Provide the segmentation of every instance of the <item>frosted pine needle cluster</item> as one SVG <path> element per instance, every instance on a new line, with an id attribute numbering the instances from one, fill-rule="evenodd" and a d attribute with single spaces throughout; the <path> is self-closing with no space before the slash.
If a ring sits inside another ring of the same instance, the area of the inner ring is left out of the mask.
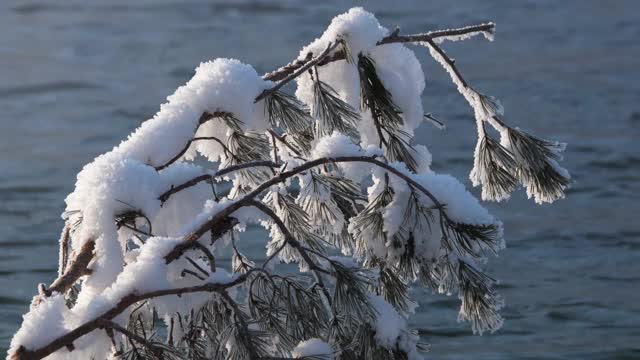
<path id="1" fill-rule="evenodd" d="M 499 312 L 503 302 L 483 264 L 504 247 L 502 226 L 457 179 L 430 170 L 431 155 L 425 146 L 413 144 L 413 132 L 425 122 L 443 128 L 443 123 L 422 108 L 421 96 L 426 84 L 418 58 L 429 54 L 442 64 L 472 108 L 477 122 L 478 140 L 471 180 L 482 187 L 482 199 L 503 201 L 521 184 L 536 202 L 551 202 L 564 196 L 570 175 L 558 165 L 564 145 L 538 138 L 507 123 L 499 101 L 472 88 L 439 45 L 480 35 L 492 41 L 495 27 L 492 23 L 411 35 L 387 31 L 371 13 L 357 7 L 335 18 L 323 35 L 304 48 L 295 61 L 261 77 L 251 66 L 235 60 L 219 59 L 200 64 L 194 77 L 172 94 L 154 117 L 146 121 L 118 146 L 86 165 L 78 175 L 75 189 L 67 198 L 60 247 L 59 277 L 49 285 L 41 284 L 22 325 L 13 338 L 7 359 L 333 359 L 421 359 L 428 348 L 408 325 L 408 317 L 419 308 L 412 297 L 417 287 L 460 298 L 459 320 L 469 322 L 474 332 L 496 331 L 504 322 Z M 262 226 L 266 231 L 264 258 L 253 258 L 242 252 L 240 233 L 248 226 Z M 217 258 L 226 249 L 232 256 L 232 267 L 222 268 Z M 296 83 L 295 93 L 286 92 L 285 84 Z M 498 138 L 490 136 L 489 129 L 497 130 Z M 408 48 L 410 44 L 418 45 L 416 53 Z"/>

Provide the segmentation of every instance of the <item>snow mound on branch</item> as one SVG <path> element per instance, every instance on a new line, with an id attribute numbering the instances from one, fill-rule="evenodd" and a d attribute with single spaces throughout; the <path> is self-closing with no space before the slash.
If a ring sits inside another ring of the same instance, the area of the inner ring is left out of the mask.
<path id="1" fill-rule="evenodd" d="M 416 347 L 418 337 L 408 331 L 408 324 L 407 319 L 397 312 L 395 308 L 382 297 L 371 295 L 369 299 L 377 314 L 375 322 L 373 326 L 375 330 L 375 338 L 380 345 L 388 349 L 394 349 L 397 347 L 406 352 L 409 360 L 420 360 L 424 358 L 417 352 Z"/>
<path id="2" fill-rule="evenodd" d="M 193 78 L 167 98 L 168 102 L 161 105 L 160 111 L 151 119 L 145 122 L 114 150 L 125 155 L 153 165 L 158 166 L 166 162 L 182 149 L 192 137 L 202 112 L 226 111 L 232 113 L 250 128 L 258 126 L 262 127 L 263 115 L 253 101 L 256 96 L 269 85 L 257 73 L 253 67 L 234 59 L 221 59 L 200 63 Z M 224 128 L 218 122 L 218 128 Z"/>
<path id="3" fill-rule="evenodd" d="M 313 338 L 308 340 L 300 342 L 294 349 L 292 353 L 293 358 L 301 358 L 315 356 L 325 356 L 328 358 L 332 357 L 333 350 L 329 344 L 322 340 L 317 338 Z"/>
<path id="4" fill-rule="evenodd" d="M 124 141 L 110 152 L 98 157 L 78 174 L 75 190 L 66 199 L 68 213 L 72 214 L 72 222 L 81 221 L 80 232 L 73 236 L 72 246 L 76 249 L 88 240 L 96 240 L 96 257 L 91 266 L 93 273 L 85 285 L 87 289 L 93 289 L 89 297 L 107 287 L 122 270 L 123 252 L 113 220 L 115 216 L 130 211 L 141 211 L 148 219 L 154 219 L 160 208 L 159 194 L 168 189 L 167 183 L 174 184 L 188 172 L 193 174 L 193 169 L 176 168 L 159 173 L 153 168 L 163 165 L 182 149 L 192 138 L 202 112 L 230 111 L 246 125 L 252 127 L 265 127 L 264 116 L 253 100 L 268 85 L 251 66 L 232 59 L 217 59 L 200 64 L 193 78 L 175 91 L 152 119 L 146 121 Z M 198 149 L 211 159 L 218 159 L 221 149 L 205 147 Z M 226 127 L 216 123 L 218 129 L 226 129 Z"/>
<path id="5" fill-rule="evenodd" d="M 21 327 L 12 338 L 10 348 L 8 352 L 10 354 L 16 351 L 21 345 L 29 349 L 35 349 L 45 345 L 67 332 L 64 326 L 64 315 L 68 312 L 63 295 L 55 295 L 42 301 L 39 305 L 23 316 L 23 323 Z"/>
<path id="6" fill-rule="evenodd" d="M 360 7 L 354 7 L 345 13 L 334 17 L 330 25 L 320 38 L 317 39 L 300 51 L 299 59 L 304 59 L 307 55 L 310 52 L 316 55 L 321 53 L 329 44 L 341 39 L 347 42 L 353 56 L 357 56 L 358 53 L 367 51 L 375 47 L 377 42 L 387 34 L 388 30 L 380 25 L 374 15 L 366 11 Z"/>
<path id="7" fill-rule="evenodd" d="M 300 58 L 304 58 L 308 52 L 318 55 L 331 43 L 342 39 L 346 42 L 353 58 L 351 62 L 343 61 L 332 62 L 316 69 L 317 78 L 331 86 L 341 99 L 357 110 L 361 110 L 360 89 L 360 80 L 357 67 L 359 53 L 370 56 L 374 61 L 377 73 L 386 88 L 391 94 L 393 100 L 401 111 L 404 123 L 401 129 L 411 136 L 415 130 L 423 121 L 424 112 L 421 99 L 422 93 L 425 87 L 424 74 L 421 66 L 413 51 L 401 44 L 388 44 L 376 47 L 376 43 L 388 34 L 388 30 L 380 25 L 372 14 L 360 8 L 352 8 L 347 12 L 336 17 L 322 36 L 311 43 L 301 51 Z M 357 127 L 361 140 L 360 145 L 364 148 L 371 146 L 378 146 L 380 142 L 370 111 L 360 111 L 361 120 Z M 296 79 L 298 85 L 296 96 L 303 102 L 313 107 L 314 99 L 313 80 L 309 74 L 303 74 Z M 425 148 L 420 150 L 419 160 L 430 161 L 430 156 Z M 428 164 L 419 169 L 428 169 Z"/>

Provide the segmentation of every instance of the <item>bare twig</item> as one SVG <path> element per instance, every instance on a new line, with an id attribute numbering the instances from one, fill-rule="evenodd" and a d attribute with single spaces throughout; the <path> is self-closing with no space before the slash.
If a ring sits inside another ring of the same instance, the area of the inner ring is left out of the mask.
<path id="1" fill-rule="evenodd" d="M 65 273 L 58 277 L 44 292 L 47 296 L 51 296 L 54 293 L 65 294 L 80 277 L 91 273 L 88 266 L 94 255 L 93 251 L 96 243 L 92 240 L 87 240 L 83 245 L 78 253 L 74 256 L 72 261 L 68 265 Z"/>
<path id="2" fill-rule="evenodd" d="M 312 269 L 323 273 L 330 274 L 327 270 L 317 265 L 313 260 L 308 254 L 303 246 L 295 238 L 277 214 L 270 208 L 266 205 L 261 202 L 252 199 L 248 201 L 248 205 L 252 206 L 257 208 L 271 218 L 276 224 L 285 237 L 285 242 L 294 247 L 309 266 Z"/>
<path id="3" fill-rule="evenodd" d="M 467 82 L 466 82 L 457 68 L 454 60 L 449 57 L 432 39 L 428 39 L 424 41 L 440 55 L 448 65 L 451 69 L 456 77 L 465 88 L 468 88 Z"/>
<path id="4" fill-rule="evenodd" d="M 379 41 L 378 41 L 377 45 L 382 45 L 391 43 L 422 42 L 442 38 L 457 36 L 469 35 L 485 33 L 489 34 L 493 34 L 495 30 L 495 23 L 489 23 L 469 26 L 461 28 L 433 31 L 425 33 L 406 35 L 399 35 L 399 27 L 393 33 Z"/>
<path id="5" fill-rule="evenodd" d="M 198 242 L 195 243 L 195 248 L 203 252 L 204 254 L 207 258 L 210 266 L 210 269 L 212 273 L 216 272 L 216 263 L 215 258 L 211 251 L 204 245 Z M 215 236 L 215 233 L 211 235 Z"/>

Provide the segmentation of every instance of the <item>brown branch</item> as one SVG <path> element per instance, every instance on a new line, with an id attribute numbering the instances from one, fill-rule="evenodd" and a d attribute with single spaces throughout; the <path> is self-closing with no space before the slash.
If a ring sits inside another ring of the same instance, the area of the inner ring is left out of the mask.
<path id="1" fill-rule="evenodd" d="M 271 218 L 276 224 L 285 237 L 285 242 L 294 247 L 308 264 L 311 269 L 328 274 L 330 274 L 326 269 L 322 268 L 315 263 L 308 254 L 304 248 L 300 243 L 289 230 L 284 223 L 280 218 L 273 210 L 263 203 L 252 199 L 248 201 L 248 205 L 255 207 Z"/>
<path id="2" fill-rule="evenodd" d="M 356 156 L 343 156 L 331 158 L 321 158 L 307 162 L 291 170 L 283 172 L 275 176 L 216 214 L 212 218 L 191 234 L 185 237 L 184 241 L 178 245 L 164 257 L 167 263 L 179 258 L 186 250 L 193 248 L 198 239 L 207 232 L 213 229 L 220 236 L 231 229 L 237 224 L 237 220 L 228 216 L 243 206 L 253 206 L 255 202 L 254 198 L 265 190 L 294 176 L 317 166 L 331 163 L 352 162 L 362 162 L 374 164 L 401 178 L 422 192 L 430 199 L 444 216 L 444 207 L 428 190 L 405 174 L 385 163 L 372 157 Z M 131 294 L 125 297 L 114 307 L 95 319 L 82 325 L 37 350 L 28 350 L 21 346 L 17 352 L 11 355 L 11 360 L 26 359 L 40 359 L 65 346 L 72 346 L 73 341 L 98 327 L 97 319 L 112 319 L 134 303 L 150 298 L 168 295 L 207 291 L 209 292 L 223 290 L 243 282 L 252 270 L 226 284 L 206 284 L 192 287 L 154 291 L 139 295 Z M 310 261 L 308 266 L 313 266 L 314 262 Z M 70 270 L 75 268 L 72 263 Z M 307 261 L 305 257 L 301 252 L 301 256 Z M 322 281 L 318 275 L 318 282 Z M 295 246 L 296 240 L 291 245 Z"/>
<path id="3" fill-rule="evenodd" d="M 178 192 L 206 181 L 212 181 L 213 175 L 204 174 L 197 177 L 193 178 L 188 181 L 176 186 L 173 186 L 158 197 L 159 200 L 163 203 L 167 201 L 170 196 Z"/>
<path id="4" fill-rule="evenodd" d="M 53 340 L 49 343 L 38 349 L 34 350 L 29 350 L 22 346 L 14 353 L 10 355 L 10 360 L 32 360 L 41 359 L 64 347 L 73 346 L 73 342 L 77 339 L 104 325 L 105 320 L 111 320 L 123 312 L 130 306 L 140 301 L 161 296 L 174 295 L 180 295 L 189 293 L 204 292 L 220 292 L 245 282 L 252 270 L 227 283 L 209 283 L 201 285 L 188 287 L 169 289 L 152 291 L 140 294 L 130 294 L 121 299 L 116 305 L 95 318 L 83 324 L 71 331 Z"/>
<path id="5" fill-rule="evenodd" d="M 346 54 L 342 51 L 337 51 L 330 55 L 331 51 L 335 50 L 339 42 L 330 43 L 325 50 L 318 56 L 314 58 L 312 53 L 307 54 L 306 59 L 298 59 L 272 72 L 267 73 L 263 76 L 263 80 L 280 81 L 270 89 L 266 89 L 255 98 L 254 102 L 258 102 L 278 90 L 313 66 L 322 66 L 335 61 L 346 59 Z M 466 83 L 461 76 L 453 64 L 453 61 L 435 44 L 434 39 L 478 33 L 486 32 L 492 34 L 495 29 L 495 23 L 488 23 L 453 29 L 441 30 L 418 34 L 408 35 L 399 35 L 399 29 L 377 42 L 377 46 L 393 43 L 422 42 L 427 42 L 443 56 L 452 67 L 466 88 Z M 160 171 L 180 159 L 188 149 L 194 139 L 192 139 L 186 145 L 178 154 L 164 164 L 155 168 Z M 212 114 L 205 111 L 199 119 L 196 132 L 200 125 L 214 118 L 223 116 L 228 113 L 221 111 L 217 111 Z"/>
<path id="6" fill-rule="evenodd" d="M 212 273 L 216 272 L 216 263 L 215 258 L 211 251 L 204 245 L 198 242 L 196 242 L 195 244 L 194 242 L 196 248 L 204 253 L 204 254 L 207 258 L 210 266 L 210 269 Z M 216 234 L 212 234 L 213 237 Z"/>
<path id="7" fill-rule="evenodd" d="M 192 265 L 201 272 L 204 276 L 208 277 L 210 274 L 205 270 L 194 260 L 190 257 L 189 258 L 188 256 L 184 258 Z M 203 278 L 202 280 L 204 280 Z"/>
<path id="8" fill-rule="evenodd" d="M 87 240 L 83 245 L 80 250 L 69 264 L 64 274 L 58 277 L 48 288 L 44 289 L 44 293 L 48 297 L 55 293 L 63 294 L 67 292 L 80 277 L 92 273 L 88 266 L 94 255 L 95 240 Z"/>
<path id="9" fill-rule="evenodd" d="M 195 128 L 194 133 L 197 132 L 198 128 L 203 124 L 208 121 L 217 118 L 222 117 L 228 114 L 227 112 L 219 111 L 213 112 L 215 113 L 203 112 L 201 115 Z M 171 159 L 162 165 L 155 167 L 156 170 L 159 171 L 167 167 L 175 162 L 181 158 L 186 152 L 191 144 L 195 139 L 191 139 L 182 150 Z"/>
<path id="10" fill-rule="evenodd" d="M 236 224 L 237 226 L 239 220 L 222 214 L 228 213 L 225 210 L 233 206 L 233 204 L 228 207 L 212 217 L 212 218 L 199 228 L 185 237 L 184 241 L 179 244 L 170 252 L 164 257 L 167 264 L 179 258 L 186 251 L 197 247 L 196 243 L 200 237 L 212 230 L 213 231 L 212 238 L 217 239 L 232 229 Z M 234 207 L 234 211 L 238 209 L 240 207 Z"/>
<path id="11" fill-rule="evenodd" d="M 332 304 L 332 300 L 328 290 L 326 287 L 322 278 L 322 274 L 332 275 L 330 272 L 316 264 L 316 263 L 307 252 L 305 247 L 303 247 L 299 241 L 295 239 L 293 235 L 280 218 L 273 210 L 261 202 L 251 199 L 248 204 L 257 208 L 271 218 L 276 224 L 285 237 L 284 243 L 288 244 L 297 250 L 297 251 L 307 264 L 313 273 L 317 284 L 321 289 L 329 306 Z M 278 251 L 282 250 L 282 246 Z"/>
<path id="12" fill-rule="evenodd" d="M 257 102 L 275 92 L 313 66 L 322 66 L 332 62 L 346 59 L 346 54 L 342 51 L 337 51 L 330 55 L 328 54 L 338 46 L 339 42 L 330 43 L 325 50 L 318 56 L 314 58 L 312 53 L 309 53 L 305 59 L 298 59 L 272 72 L 267 73 L 263 76 L 263 80 L 280 81 L 270 89 L 266 89 L 253 100 Z M 397 30 L 393 33 L 377 42 L 377 46 L 393 43 L 422 42 L 426 42 L 433 46 L 436 51 L 441 52 L 445 59 L 449 59 L 447 62 L 453 63 L 435 43 L 434 39 L 478 33 L 486 32 L 492 34 L 495 29 L 495 23 L 487 23 L 460 28 L 434 31 L 420 34 L 406 35 L 399 35 Z M 196 131 L 200 125 L 214 118 L 224 116 L 225 112 L 221 111 L 217 111 L 212 114 L 204 111 L 199 120 Z M 162 170 L 181 158 L 191 145 L 192 139 L 186 145 L 179 153 L 166 163 L 157 167 L 156 170 Z M 467 86 L 461 76 L 459 76 L 462 82 Z M 454 65 L 455 72 L 459 75 Z"/>

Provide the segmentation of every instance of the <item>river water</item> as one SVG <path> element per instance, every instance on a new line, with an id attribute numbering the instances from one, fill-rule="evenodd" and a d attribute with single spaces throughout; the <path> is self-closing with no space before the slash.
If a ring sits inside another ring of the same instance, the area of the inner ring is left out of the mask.
<path id="1" fill-rule="evenodd" d="M 640 1 L 457 1 L 357 2 L 374 13 L 389 29 L 399 24 L 405 33 L 466 25 L 492 20 L 499 24 L 494 44 L 478 39 L 444 45 L 467 78 L 478 90 L 501 97 L 509 121 L 538 135 L 569 142 L 565 164 L 576 180 L 566 199 L 552 205 L 536 206 L 519 191 L 508 204 L 488 205 L 505 223 L 508 248 L 489 263 L 490 272 L 501 281 L 500 289 L 507 302 L 504 327 L 495 334 L 474 337 L 468 325 L 456 323 L 457 299 L 415 291 L 421 307 L 411 321 L 431 345 L 431 359 L 640 359 L 640 170 L 640 40 Z M 108 150 L 155 112 L 166 96 L 191 77 L 198 62 L 218 57 L 235 57 L 252 64 L 263 73 L 296 57 L 299 48 L 320 34 L 333 16 L 355 5 L 337 1 L 299 2 L 229 2 L 136 0 L 108 2 L 6 1 L 0 2 L 0 350 L 4 352 L 39 282 L 49 282 L 56 276 L 57 244 L 65 195 L 72 190 L 76 173 L 95 156 Z M 440 67 L 417 48 L 428 82 L 424 98 L 425 108 L 448 123 L 444 132 L 424 124 L 416 139 L 432 150 L 435 169 L 466 179 L 471 166 L 475 135 L 471 112 Z M 253 229 L 245 239 L 258 255 L 262 251 L 262 235 Z"/>

